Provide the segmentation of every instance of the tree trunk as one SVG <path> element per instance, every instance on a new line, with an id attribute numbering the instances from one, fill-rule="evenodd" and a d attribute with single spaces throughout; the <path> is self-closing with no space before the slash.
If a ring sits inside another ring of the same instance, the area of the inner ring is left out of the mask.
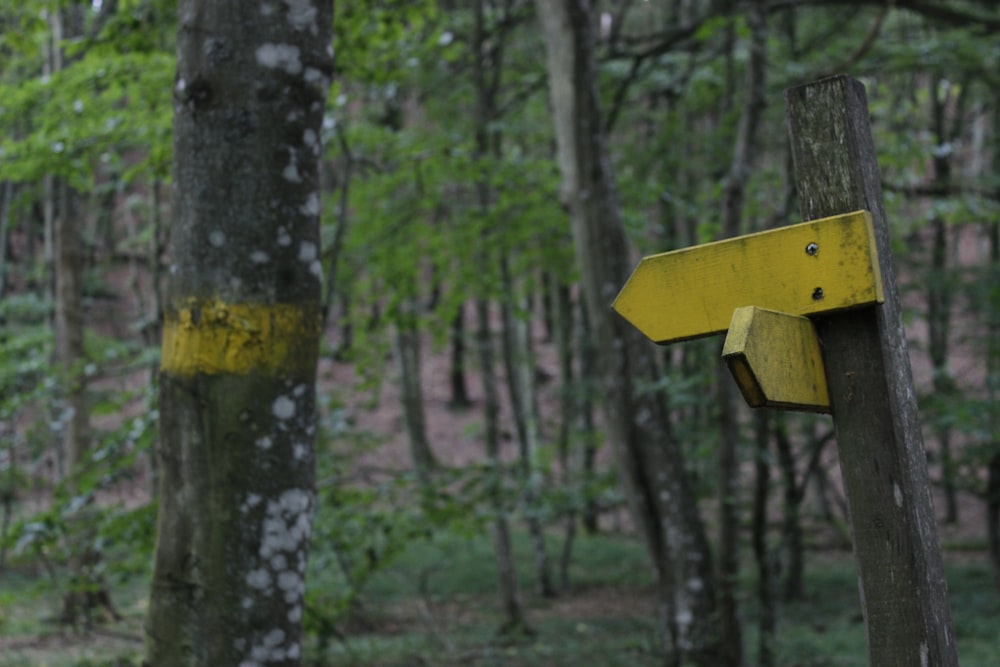
<path id="1" fill-rule="evenodd" d="M 495 552 L 498 569 L 500 593 L 504 614 L 504 622 L 500 631 L 506 634 L 531 632 L 522 602 L 503 490 L 503 468 L 500 456 L 499 396 L 495 367 L 496 357 L 489 319 L 488 285 L 485 281 L 481 287 L 483 294 L 476 302 L 477 336 L 484 394 L 484 422 L 487 462 L 490 469 L 489 493 L 495 515 L 494 524 Z M 472 44 L 474 63 L 474 78 L 476 94 L 475 115 L 475 151 L 477 159 L 485 161 L 498 155 L 500 138 L 497 132 L 491 125 L 496 113 L 496 97 L 498 90 L 502 44 L 490 41 L 487 34 L 485 0 L 477 0 L 474 7 L 474 32 Z M 487 218 L 492 202 L 492 192 L 486 179 L 476 183 L 478 202 L 483 219 Z M 491 252 L 492 242 L 490 230 L 485 229 L 481 238 L 480 266 L 489 267 L 499 260 Z"/>
<path id="2" fill-rule="evenodd" d="M 320 329 L 322 268 L 319 251 L 319 136 L 332 67 L 332 2 L 278 4 L 268 17 L 243 0 L 180 0 L 179 9 L 178 65 L 175 89 L 173 228 L 161 367 L 160 499 L 157 543 L 146 632 L 148 664 L 157 667 L 220 665 L 298 665 L 305 576 L 314 499 L 315 380 Z"/>
<path id="3" fill-rule="evenodd" d="M 450 394 L 449 406 L 455 409 L 465 409 L 471 406 L 471 401 L 466 383 L 465 362 L 466 345 L 465 336 L 465 303 L 460 303 L 452 321 L 450 333 L 451 349 L 449 374 Z"/>
<path id="4" fill-rule="evenodd" d="M 415 300 L 409 300 L 400 307 L 395 320 L 396 346 L 399 366 L 401 399 L 403 405 L 405 426 L 410 449 L 411 460 L 418 477 L 424 485 L 430 483 L 430 472 L 438 465 L 427 437 L 421 374 L 421 342 L 417 317 L 413 310 L 418 307 Z"/>
<path id="5" fill-rule="evenodd" d="M 952 409 L 948 399 L 954 395 L 956 387 L 948 369 L 952 300 L 947 262 L 948 252 L 947 222 L 941 215 L 935 214 L 931 222 L 932 235 L 931 248 L 931 275 L 927 287 L 928 348 L 933 371 L 932 382 L 938 414 L 932 427 L 940 448 L 941 471 L 945 505 L 945 523 L 954 523 L 958 521 L 957 493 L 951 443 L 951 425 L 940 413 Z M 947 82 L 933 78 L 930 93 L 936 146 L 948 146 L 954 134 L 947 130 L 947 116 L 952 86 Z M 947 189 L 951 180 L 951 150 L 935 152 L 933 159 L 935 185 Z"/>
<path id="6" fill-rule="evenodd" d="M 614 446 L 636 524 L 644 537 L 657 577 L 664 646 L 668 662 L 679 665 L 687 657 L 696 664 L 717 667 L 722 661 L 711 556 L 680 448 L 670 433 L 666 411 L 658 394 L 637 392 L 637 387 L 656 380 L 656 353 L 640 333 L 610 311 L 609 305 L 631 271 L 627 246 L 605 144 L 598 101 L 592 7 L 588 0 L 541 0 L 537 2 L 547 48 L 550 94 L 562 180 L 560 198 L 569 211 L 577 261 L 581 270 L 582 292 L 592 324 L 608 437 Z"/>
<path id="7" fill-rule="evenodd" d="M 489 323 L 489 304 L 485 298 L 478 298 L 476 304 L 477 326 L 477 340 L 483 385 L 484 431 L 489 479 L 489 497 L 494 515 L 494 546 L 497 563 L 499 588 L 504 617 L 501 630 L 505 633 L 520 632 L 528 627 L 522 601 L 512 546 L 505 498 L 503 492 L 503 468 L 500 455 L 499 400 L 495 370 L 495 355 L 493 338 Z"/>
<path id="8" fill-rule="evenodd" d="M 740 489 L 738 447 L 740 438 L 735 387 L 724 364 L 719 364 L 717 374 L 719 407 L 721 411 L 719 457 L 719 564 L 718 597 L 725 664 L 736 666 L 742 663 L 742 639 L 737 598 L 739 570 L 739 493 Z M 746 185 L 757 149 L 758 128 L 765 103 L 765 84 L 767 60 L 766 43 L 766 9 L 760 1 L 750 5 L 747 18 L 751 29 L 750 55 L 745 76 L 744 100 L 736 143 L 724 192 L 723 205 L 722 238 L 734 237 L 740 233 Z"/>
<path id="9" fill-rule="evenodd" d="M 760 410 L 755 413 L 756 439 L 755 474 L 752 531 L 752 541 L 758 574 L 759 629 L 759 645 L 757 667 L 773 667 L 775 660 L 775 634 L 777 622 L 777 602 L 774 592 L 775 558 L 768 544 L 768 503 L 770 480 L 770 462 L 769 443 L 771 434 L 770 421 L 771 411 Z"/>

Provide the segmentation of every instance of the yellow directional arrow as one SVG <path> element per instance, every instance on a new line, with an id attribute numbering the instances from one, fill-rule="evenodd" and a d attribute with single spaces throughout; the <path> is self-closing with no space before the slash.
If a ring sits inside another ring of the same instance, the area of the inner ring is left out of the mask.
<path id="1" fill-rule="evenodd" d="M 883 292 L 870 214 L 863 210 L 643 258 L 613 303 L 613 308 L 653 341 L 661 344 L 725 332 L 736 308 L 755 306 L 794 315 L 806 315 L 883 302 Z"/>
<path id="2" fill-rule="evenodd" d="M 745 307 L 734 310 L 722 354 L 748 404 L 752 407 L 766 407 L 817 412 L 830 412 L 830 403 L 825 372 L 819 341 L 812 322 L 808 318 L 754 307 Z"/>

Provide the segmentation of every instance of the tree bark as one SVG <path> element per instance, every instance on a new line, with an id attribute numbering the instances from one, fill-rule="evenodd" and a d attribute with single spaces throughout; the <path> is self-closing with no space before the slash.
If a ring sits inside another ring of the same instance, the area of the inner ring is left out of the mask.
<path id="1" fill-rule="evenodd" d="M 332 68 L 332 1 L 275 4 L 270 15 L 241 0 L 181 0 L 179 7 L 178 63 L 175 90 L 173 228 L 161 367 L 160 501 L 150 606 L 145 626 L 148 664 L 157 667 L 223 665 L 298 666 L 305 575 L 314 499 L 315 380 L 321 319 L 321 267 L 319 249 L 319 136 Z"/>
<path id="2" fill-rule="evenodd" d="M 701 665 L 717 667 L 721 662 L 714 579 L 708 544 L 684 465 L 683 453 L 669 431 L 668 416 L 658 395 L 638 392 L 636 387 L 656 379 L 656 354 L 639 332 L 609 311 L 609 304 L 630 273 L 627 245 L 605 143 L 597 94 L 592 5 L 588 0 L 539 0 L 537 4 L 547 47 L 550 94 L 562 180 L 560 198 L 569 211 L 577 261 L 581 269 L 582 289 L 598 354 L 599 373 L 608 437 L 614 446 L 635 521 L 644 538 L 656 572 L 665 652 L 669 663 L 680 664 L 685 658 Z"/>

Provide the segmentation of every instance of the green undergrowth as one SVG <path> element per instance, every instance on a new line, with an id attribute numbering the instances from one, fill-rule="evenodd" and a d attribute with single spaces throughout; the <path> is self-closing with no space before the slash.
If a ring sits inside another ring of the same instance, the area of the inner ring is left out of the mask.
<path id="1" fill-rule="evenodd" d="M 333 618 L 317 608 L 307 614 L 303 664 L 308 667 L 499 666 L 659 666 L 656 614 L 649 569 L 639 541 L 619 535 L 580 537 L 575 544 L 569 588 L 554 599 L 542 599 L 534 592 L 532 553 L 526 535 L 516 534 L 515 544 L 530 632 L 502 633 L 501 605 L 497 596 L 492 541 L 488 536 L 467 537 L 439 531 L 425 540 L 414 541 L 392 561 L 372 576 L 348 611 Z M 114 599 L 124 621 L 100 625 L 90 632 L 66 630 L 54 623 L 59 601 L 27 566 L 16 563 L 0 576 L 0 667 L 135 667 L 141 663 L 141 620 L 146 607 L 148 582 L 142 576 L 113 588 Z M 812 552 L 808 553 L 805 600 L 780 605 L 776 641 L 777 665 L 784 667 L 867 667 L 865 636 L 851 554 L 843 552 Z M 964 555 L 947 569 L 962 667 L 993 667 L 1000 652 L 1000 601 L 984 563 Z M 746 664 L 757 665 L 758 629 L 753 569 L 748 561 L 741 584 Z M 337 578 L 327 569 L 310 573 L 310 598 L 336 597 Z M 548 548 L 555 559 L 561 539 L 553 537 Z"/>

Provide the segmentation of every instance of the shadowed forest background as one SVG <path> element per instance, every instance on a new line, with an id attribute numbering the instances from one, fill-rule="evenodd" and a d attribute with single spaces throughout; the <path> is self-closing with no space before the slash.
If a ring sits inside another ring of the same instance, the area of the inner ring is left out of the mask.
<path id="1" fill-rule="evenodd" d="M 664 619 L 656 541 L 636 518 L 634 474 L 621 466 L 672 459 L 659 443 L 643 443 L 638 460 L 613 450 L 607 390 L 624 381 L 636 396 L 625 422 L 657 416 L 655 430 L 683 454 L 683 525 L 706 537 L 712 561 L 685 573 L 684 586 L 711 586 L 725 665 L 866 666 L 865 637 L 832 422 L 828 416 L 749 410 L 719 360 L 720 338 L 661 348 L 642 340 L 642 377 L 609 378 L 596 342 L 611 313 L 585 305 L 595 267 L 574 244 L 564 150 L 550 94 L 552 24 L 539 15 L 551 0 L 344 0 L 334 8 L 334 68 L 320 134 L 305 141 L 320 153 L 320 245 L 305 261 L 322 277 L 322 333 L 317 388 L 315 503 L 302 621 L 302 665 L 670 665 L 663 626 L 688 623 L 681 608 Z M 596 94 L 589 136 L 599 138 L 613 186 L 611 220 L 627 233 L 627 249 L 596 237 L 601 263 L 632 265 L 645 255 L 799 222 L 782 91 L 832 74 L 849 73 L 866 85 L 962 665 L 994 665 L 1000 646 L 1000 252 L 1000 11 L 992 0 L 621 0 L 568 3 L 590 8 L 592 76 L 581 84 Z M 0 665 L 140 665 L 156 537 L 159 368 L 175 198 L 172 167 L 174 106 L 202 103 L 199 87 L 176 77 L 178 17 L 174 2 L 165 0 L 23 1 L 0 11 Z M 300 177 L 295 157 L 279 154 L 286 181 Z M 310 3 L 263 3 L 291 13 Z"/>

